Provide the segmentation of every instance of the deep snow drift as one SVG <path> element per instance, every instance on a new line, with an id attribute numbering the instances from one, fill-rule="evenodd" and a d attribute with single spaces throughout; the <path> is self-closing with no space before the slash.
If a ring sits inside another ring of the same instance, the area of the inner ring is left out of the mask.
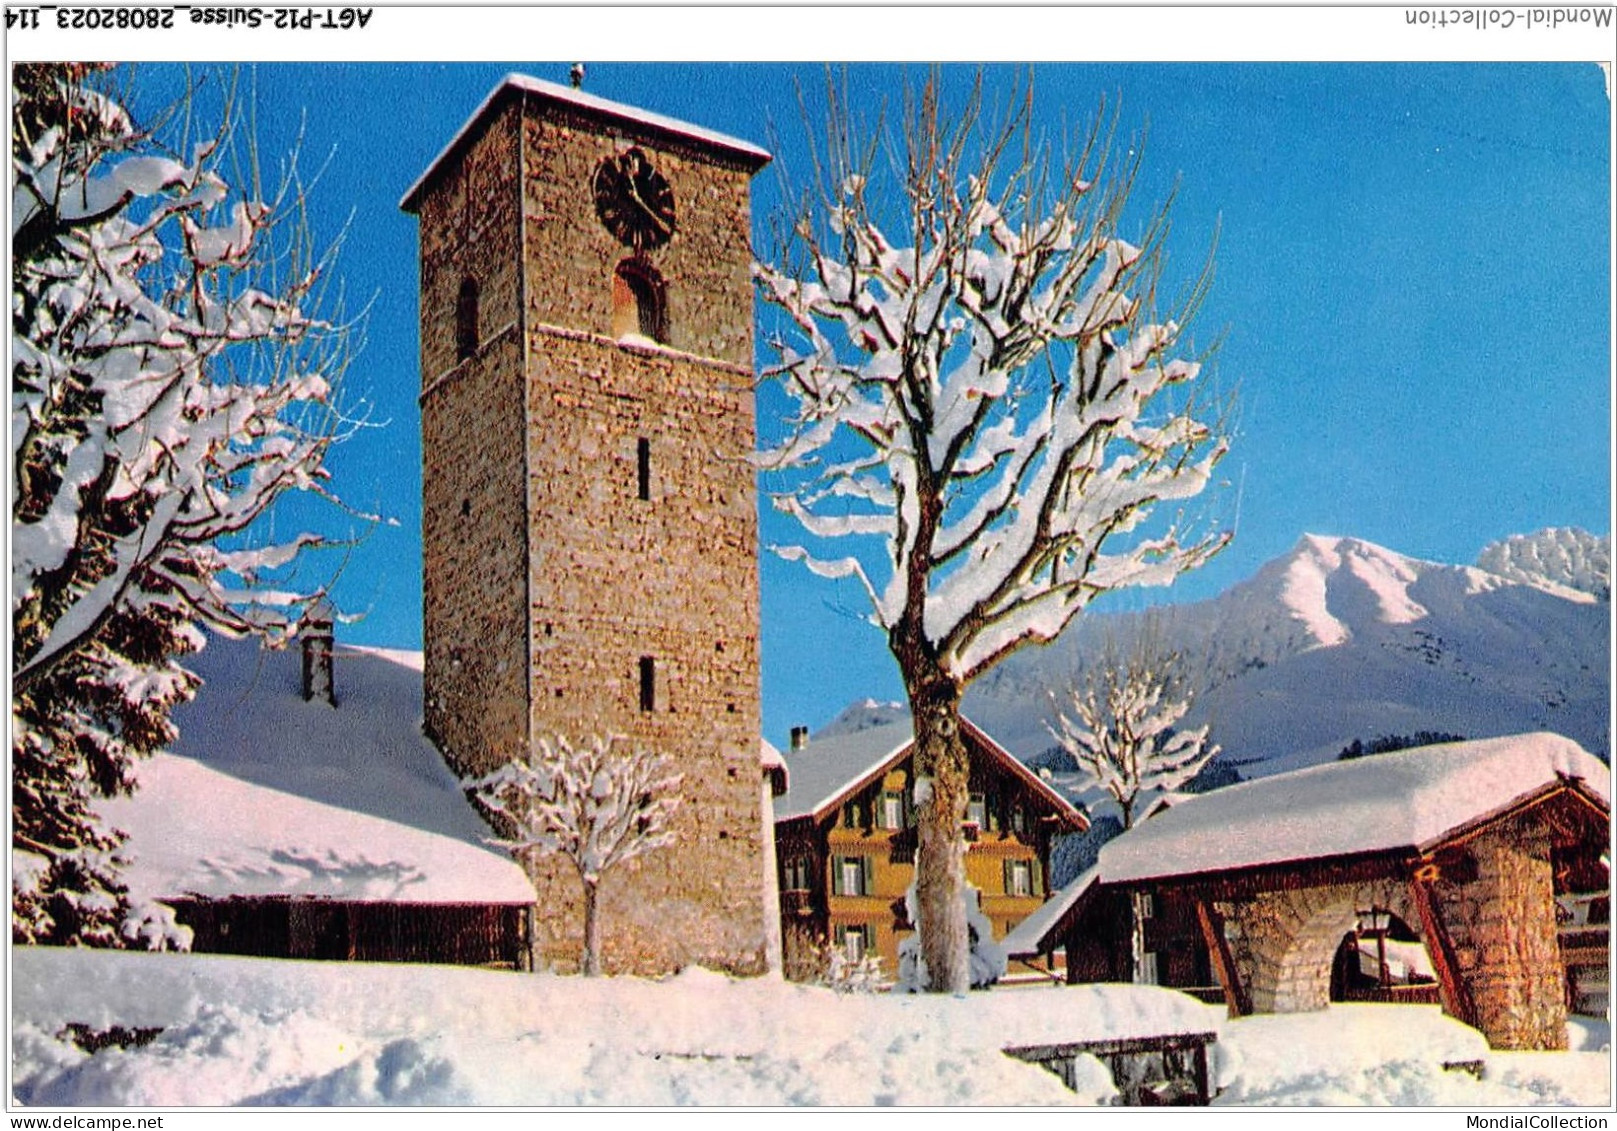
<path id="1" fill-rule="evenodd" d="M 1085 1095 L 1068 1091 L 1047 1071 L 1000 1054 L 1006 1045 L 1217 1029 L 1214 1066 L 1223 1104 L 1602 1105 L 1609 1101 L 1609 1052 L 1490 1053 L 1479 1034 L 1423 1006 L 1340 1006 L 1319 1014 L 1226 1021 L 1223 1010 L 1157 987 L 1089 986 L 991 991 L 962 997 L 846 995 L 769 979 L 735 980 L 694 968 L 661 983 L 629 978 L 588 979 L 422 966 L 322 963 L 183 955 L 18 948 L 13 951 L 13 1077 L 15 1101 L 28 1105 L 667 1105 L 939 1105 L 1078 1104 L 1105 1101 L 1112 1089 L 1091 1070 Z M 85 1053 L 63 1031 L 70 1022 L 98 1032 L 146 1030 L 149 1043 Z M 1577 1047 L 1597 1049 L 1609 1039 L 1606 1026 L 1584 1023 L 1572 1032 Z M 1441 1067 L 1444 1061 L 1483 1061 L 1483 1078 Z"/>

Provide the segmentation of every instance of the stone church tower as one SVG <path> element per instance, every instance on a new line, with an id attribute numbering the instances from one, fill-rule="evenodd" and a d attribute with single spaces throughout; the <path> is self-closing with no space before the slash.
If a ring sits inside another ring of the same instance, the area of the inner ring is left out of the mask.
<path id="1" fill-rule="evenodd" d="M 608 873 L 601 890 L 605 969 L 653 974 L 696 962 L 752 973 L 764 967 L 757 551 L 753 450 L 753 372 L 749 181 L 770 155 L 736 139 L 547 82 L 508 75 L 401 201 L 419 219 L 422 394 L 425 724 L 457 772 L 482 774 L 525 750 L 537 734 L 613 733 L 672 756 L 684 777 L 674 843 Z M 543 960 L 572 969 L 582 940 L 581 885 L 566 861 L 540 862 L 536 942 Z"/>

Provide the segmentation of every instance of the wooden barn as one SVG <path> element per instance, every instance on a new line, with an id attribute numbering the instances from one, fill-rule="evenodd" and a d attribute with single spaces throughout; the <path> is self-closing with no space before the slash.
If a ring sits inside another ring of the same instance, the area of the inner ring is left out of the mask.
<path id="1" fill-rule="evenodd" d="M 421 730 L 419 655 L 339 647 L 317 637 L 303 650 L 263 651 L 254 642 L 214 639 L 191 662 L 206 682 L 195 700 L 175 711 L 180 736 L 171 749 L 139 765 L 140 789 L 106 806 L 106 819 L 129 833 L 131 895 L 171 906 L 197 952 L 314 959 L 426 962 L 522 968 L 529 963 L 533 890 L 521 867 L 504 851 L 485 842 L 490 832 Z"/>
<path id="2" fill-rule="evenodd" d="M 1437 1000 L 1448 1014 L 1479 1029 L 1500 1049 L 1564 1049 L 1568 1011 L 1605 1013 L 1608 954 L 1610 805 L 1608 768 L 1566 737 L 1530 734 L 1412 749 L 1275 775 L 1178 801 L 1104 846 L 1096 865 L 1007 937 L 1006 950 L 1025 956 L 1065 950 L 1069 981 L 1152 981 L 1225 1001 L 1232 1015 L 1316 1010 L 1335 1000 Z"/>

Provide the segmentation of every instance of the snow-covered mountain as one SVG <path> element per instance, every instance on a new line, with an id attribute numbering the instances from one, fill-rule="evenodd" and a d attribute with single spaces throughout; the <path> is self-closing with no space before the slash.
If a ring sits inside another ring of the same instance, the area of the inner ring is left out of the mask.
<path id="1" fill-rule="evenodd" d="M 1477 564 L 1488 571 L 1511 579 L 1532 583 L 1548 582 L 1592 594 L 1608 602 L 1610 598 L 1610 540 L 1575 528 L 1550 528 L 1533 534 L 1513 536 L 1485 547 L 1479 556 Z"/>
<path id="2" fill-rule="evenodd" d="M 965 710 L 1009 748 L 1026 758 L 1050 747 L 1048 691 L 1066 683 L 1108 638 L 1127 642 L 1150 620 L 1166 644 L 1183 652 L 1198 700 L 1185 725 L 1209 722 L 1226 761 L 1248 778 L 1330 759 L 1354 740 L 1435 730 L 1475 738 L 1544 729 L 1566 735 L 1608 760 L 1610 624 L 1605 539 L 1570 531 L 1548 531 L 1497 544 L 1483 553 L 1495 569 L 1420 561 L 1359 539 L 1305 535 L 1292 550 L 1215 599 L 1138 614 L 1091 615 L 1049 647 L 1017 654 L 967 692 Z"/>
<path id="3" fill-rule="evenodd" d="M 902 721 L 908 718 L 908 707 L 901 702 L 883 701 L 868 698 L 851 703 L 829 723 L 813 736 L 820 739 L 852 734 Z"/>

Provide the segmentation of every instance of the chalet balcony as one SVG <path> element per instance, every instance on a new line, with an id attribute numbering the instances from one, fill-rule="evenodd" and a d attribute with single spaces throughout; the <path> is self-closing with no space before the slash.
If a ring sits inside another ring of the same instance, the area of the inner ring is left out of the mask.
<path id="1" fill-rule="evenodd" d="M 790 917 L 808 917 L 813 915 L 815 910 L 811 891 L 800 889 L 796 890 L 782 890 L 781 895 L 781 906 L 783 915 Z"/>

